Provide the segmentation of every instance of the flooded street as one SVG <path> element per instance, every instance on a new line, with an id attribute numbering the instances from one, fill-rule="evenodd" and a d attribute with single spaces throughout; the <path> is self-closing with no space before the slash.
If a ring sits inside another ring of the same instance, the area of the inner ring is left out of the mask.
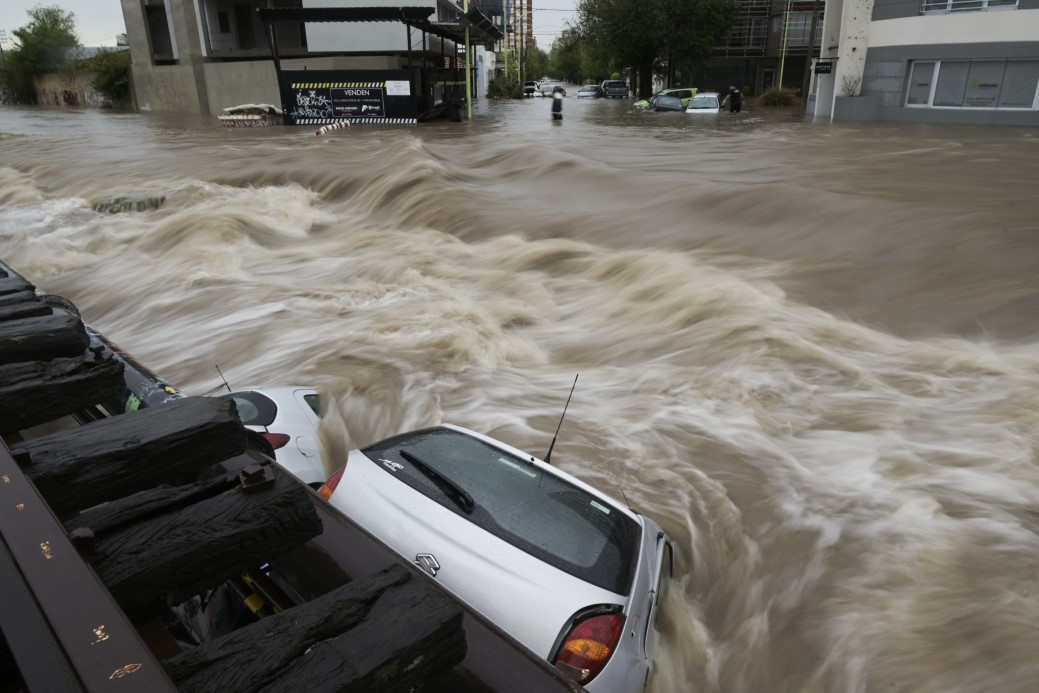
<path id="1" fill-rule="evenodd" d="M 127 115 L 0 108 L 0 218 L 0 258 L 44 290 L 73 300 L 86 321 L 188 395 L 208 394 L 222 387 L 217 365 L 232 386 L 314 383 L 332 405 L 321 426 L 325 459 L 403 430 L 443 422 L 457 423 L 544 456 L 575 374 L 581 374 L 553 453 L 553 463 L 654 517 L 677 541 L 679 578 L 668 605 L 652 691 L 807 693 L 1032 691 L 1039 676 L 1039 203 L 1039 131 L 1025 128 L 806 124 L 799 115 L 756 111 L 714 115 L 633 112 L 629 100 L 577 100 L 574 88 L 558 124 L 549 119 L 549 99 L 475 104 L 473 122 L 340 130 L 318 137 L 309 128 L 220 129 L 214 116 Z M 139 200 L 141 210 L 114 214 L 93 210 L 94 202 L 118 203 Z"/>

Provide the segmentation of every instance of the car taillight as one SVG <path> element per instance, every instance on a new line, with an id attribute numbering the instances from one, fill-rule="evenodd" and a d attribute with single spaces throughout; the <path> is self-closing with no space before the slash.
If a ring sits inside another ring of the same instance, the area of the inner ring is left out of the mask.
<path id="1" fill-rule="evenodd" d="M 575 624 L 564 640 L 554 661 L 555 666 L 570 678 L 583 685 L 589 682 L 602 671 L 619 642 L 625 618 L 623 614 L 594 615 Z"/>
<path id="2" fill-rule="evenodd" d="M 318 491 L 318 494 L 326 500 L 330 499 L 339 483 L 345 470 L 345 466 L 338 470 L 322 485 Z"/>
<path id="3" fill-rule="evenodd" d="M 264 432 L 262 435 L 270 444 L 275 450 L 284 447 L 292 439 L 288 434 Z"/>

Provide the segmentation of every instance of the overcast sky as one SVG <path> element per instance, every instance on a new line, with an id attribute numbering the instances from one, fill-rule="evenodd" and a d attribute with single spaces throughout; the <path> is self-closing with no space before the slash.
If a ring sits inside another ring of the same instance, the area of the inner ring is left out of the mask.
<path id="1" fill-rule="evenodd" d="M 0 29 L 6 32 L 7 40 L 4 44 L 4 48 L 10 47 L 14 39 L 13 31 L 28 24 L 30 20 L 26 10 L 38 5 L 45 6 L 55 5 L 75 15 L 77 33 L 81 43 L 85 46 L 115 45 L 117 35 L 125 32 L 120 0 L 0 0 Z"/>
<path id="2" fill-rule="evenodd" d="M 120 0 L 0 0 L 0 30 L 6 31 L 7 40 L 2 47 L 9 48 L 14 38 L 13 30 L 26 25 L 29 21 L 27 10 L 36 5 L 50 6 L 55 5 L 74 13 L 80 42 L 86 46 L 115 45 L 117 35 L 125 32 Z M 539 47 L 547 51 L 557 36 L 562 32 L 568 20 L 574 22 L 576 0 L 530 0 L 533 11 L 534 33 Z M 401 5 L 407 5 L 406 0 L 401 0 Z"/>
<path id="3" fill-rule="evenodd" d="M 530 0 L 533 13 L 534 33 L 539 47 L 546 51 L 550 50 L 552 43 L 568 24 L 576 25 L 576 15 L 575 8 L 578 0 Z"/>

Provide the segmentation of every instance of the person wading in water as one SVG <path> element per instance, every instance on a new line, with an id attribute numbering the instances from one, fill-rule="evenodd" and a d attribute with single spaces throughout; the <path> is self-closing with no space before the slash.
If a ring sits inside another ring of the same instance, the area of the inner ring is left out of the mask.
<path id="1" fill-rule="evenodd" d="M 562 120 L 563 115 L 562 114 L 563 98 L 562 87 L 556 86 L 553 90 L 553 97 L 551 111 L 553 120 Z"/>
<path id="2" fill-rule="evenodd" d="M 725 108 L 725 102 L 729 102 L 730 112 L 734 113 L 740 112 L 743 101 L 743 95 L 741 91 L 734 86 L 730 86 L 728 95 L 725 98 L 722 103 L 722 108 Z"/>

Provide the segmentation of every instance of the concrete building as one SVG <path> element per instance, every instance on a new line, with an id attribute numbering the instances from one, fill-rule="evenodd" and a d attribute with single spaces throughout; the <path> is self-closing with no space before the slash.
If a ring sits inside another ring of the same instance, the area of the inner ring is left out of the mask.
<path id="1" fill-rule="evenodd" d="M 258 8 L 375 7 L 428 7 L 434 10 L 429 22 L 449 33 L 456 32 L 462 9 L 451 0 L 228 0 L 121 0 L 132 60 L 132 74 L 137 103 L 142 110 L 206 113 L 219 113 L 224 108 L 244 103 L 279 103 L 280 96 L 266 28 L 257 15 Z M 459 47 L 457 42 L 392 22 L 310 23 L 282 22 L 274 24 L 283 70 L 390 70 L 413 68 L 429 72 L 453 70 Z M 485 54 L 482 48 L 474 52 L 474 61 L 482 68 L 484 88 L 475 93 L 486 93 L 486 74 L 494 68 L 493 54 Z"/>
<path id="2" fill-rule="evenodd" d="M 817 117 L 830 117 L 835 121 L 884 121 L 1039 125 L 1039 0 L 826 0 L 821 63 L 813 82 L 809 113 Z"/>

